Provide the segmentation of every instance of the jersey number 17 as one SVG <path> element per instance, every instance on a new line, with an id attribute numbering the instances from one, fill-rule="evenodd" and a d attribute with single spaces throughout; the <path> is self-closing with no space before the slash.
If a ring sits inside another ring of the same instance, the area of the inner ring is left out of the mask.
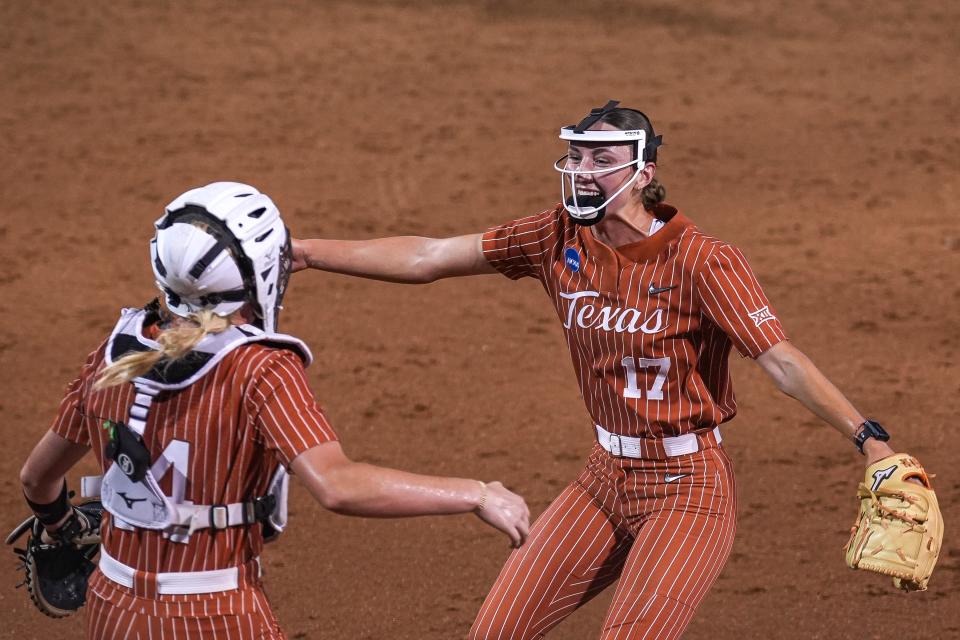
<path id="1" fill-rule="evenodd" d="M 635 358 L 631 356 L 622 358 L 622 364 L 625 368 L 626 378 L 626 383 L 623 394 L 625 398 L 639 399 L 644 397 L 650 400 L 663 400 L 663 388 L 672 363 L 670 357 L 656 358 Z M 658 368 L 659 370 L 651 387 L 642 391 L 638 386 L 637 369 Z"/>

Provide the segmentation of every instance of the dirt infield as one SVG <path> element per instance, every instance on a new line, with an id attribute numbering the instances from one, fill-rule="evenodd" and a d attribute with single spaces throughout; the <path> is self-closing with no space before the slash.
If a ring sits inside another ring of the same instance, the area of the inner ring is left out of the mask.
<path id="1" fill-rule="evenodd" d="M 186 188 L 219 179 L 248 181 L 274 197 L 296 235 L 363 238 L 386 234 L 465 234 L 551 206 L 559 197 L 559 181 L 549 164 L 563 153 L 556 130 L 611 97 L 648 112 L 664 139 L 659 170 L 671 201 L 707 231 L 737 244 L 746 252 L 791 336 L 864 412 L 880 421 L 934 472 L 946 523 L 945 549 L 927 594 L 895 594 L 887 580 L 847 570 L 842 559 L 861 462 L 852 447 L 776 390 L 748 360 L 733 363 L 741 412 L 723 431 L 738 471 L 741 509 L 734 555 L 688 631 L 688 639 L 960 638 L 960 551 L 955 542 L 960 486 L 952 431 L 958 410 L 960 337 L 960 91 L 952 71 L 960 54 L 960 10 L 955 3 L 845 2 L 630 2 L 330 2 L 326 3 L 28 2 L 0 1 L 0 184 L 2 188 L 0 308 L 7 320 L 0 342 L 0 423 L 7 451 L 0 462 L 0 529 L 11 529 L 24 510 L 17 481 L 19 466 L 52 417 L 64 386 L 113 324 L 119 307 L 140 305 L 153 295 L 146 243 L 164 204 Z M 294 278 L 282 328 L 307 340 L 317 357 L 309 377 L 352 457 L 423 472 L 500 479 L 526 496 L 536 514 L 577 474 L 592 439 L 556 316 L 537 284 L 490 276 L 413 288 L 311 272 Z M 265 556 L 267 592 L 290 638 L 442 639 L 463 637 L 509 550 L 503 540 L 470 517 L 388 521 L 343 518 L 324 512 L 295 487 L 291 530 Z M 50 621 L 32 610 L 12 571 L 0 574 L 0 637 L 75 637 L 77 621 Z M 595 638 L 609 593 L 569 618 L 550 639 Z"/>

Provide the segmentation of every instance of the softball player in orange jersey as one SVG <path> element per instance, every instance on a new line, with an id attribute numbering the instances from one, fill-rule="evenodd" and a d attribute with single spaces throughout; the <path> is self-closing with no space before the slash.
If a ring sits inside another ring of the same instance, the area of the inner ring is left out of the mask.
<path id="1" fill-rule="evenodd" d="M 71 514 L 63 475 L 92 448 L 104 475 L 84 479 L 84 493 L 101 495 L 105 510 L 99 568 L 91 577 L 87 595 L 89 638 L 282 638 L 282 634 L 261 588 L 259 559 L 265 537 L 277 535 L 286 522 L 286 469 L 291 469 L 324 507 L 345 514 L 387 517 L 474 512 L 520 545 L 526 536 L 528 512 L 523 500 L 497 483 L 417 475 L 354 462 L 346 458 L 331 427 L 308 387 L 304 370 L 313 357 L 304 343 L 275 329 L 290 266 L 289 237 L 274 203 L 251 187 L 236 183 L 216 183 L 184 193 L 167 208 L 151 245 L 153 269 L 163 298 L 142 309 L 126 309 L 109 337 L 90 357 L 68 390 L 53 426 L 33 451 L 20 473 L 25 495 L 42 513 L 63 512 L 64 518 L 48 529 L 54 532 Z"/>
<path id="2" fill-rule="evenodd" d="M 471 638 L 514 640 L 542 637 L 570 613 L 620 578 L 600 635 L 602 639 L 679 638 L 728 558 L 735 534 L 736 491 L 731 462 L 722 444 L 720 426 L 737 412 L 727 363 L 731 347 L 756 360 L 782 390 L 857 443 L 870 463 L 892 453 L 878 424 L 866 420 L 786 337 L 781 323 L 740 250 L 700 231 L 691 220 L 663 202 L 665 190 L 654 178 L 658 138 L 645 114 L 610 103 L 560 132 L 569 152 L 554 167 L 561 172 L 563 203 L 539 214 L 514 220 L 481 234 L 442 239 L 408 237 L 355 242 L 312 240 L 294 242 L 294 269 L 308 267 L 399 282 L 424 283 L 447 277 L 499 272 L 513 279 L 531 277 L 540 280 L 562 323 L 581 390 L 597 441 L 582 472 L 536 521 L 526 544 L 511 555 L 483 604 L 470 633 Z"/>

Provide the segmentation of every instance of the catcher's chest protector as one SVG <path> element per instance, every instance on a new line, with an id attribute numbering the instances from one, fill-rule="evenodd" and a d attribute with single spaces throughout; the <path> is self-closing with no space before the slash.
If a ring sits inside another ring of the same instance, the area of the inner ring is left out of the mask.
<path id="1" fill-rule="evenodd" d="M 98 488 L 104 508 L 114 516 L 114 523 L 121 528 L 137 527 L 164 531 L 172 541 L 185 542 L 193 531 L 209 527 L 220 529 L 230 526 L 243 526 L 266 520 L 278 533 L 286 526 L 288 476 L 283 466 L 279 464 L 272 479 L 268 495 L 247 502 L 224 505 L 198 505 L 174 502 L 159 486 L 157 479 L 172 471 L 173 495 L 182 495 L 185 482 L 186 452 L 176 445 L 187 445 L 174 439 L 150 465 L 150 456 L 141 442 L 153 399 L 161 392 L 185 389 L 211 371 L 231 351 L 245 344 L 264 342 L 295 351 L 308 364 L 313 357 L 300 339 L 281 334 L 269 334 L 249 325 L 232 327 L 222 332 L 206 336 L 190 354 L 169 366 L 162 364 L 132 382 L 138 390 L 126 424 L 113 424 L 112 450 L 107 451 L 114 462 L 102 478 L 84 478 L 84 495 L 94 495 Z M 110 364 L 129 352 L 157 349 L 160 345 L 142 335 L 146 311 L 125 309 L 108 342 L 106 362 Z"/>

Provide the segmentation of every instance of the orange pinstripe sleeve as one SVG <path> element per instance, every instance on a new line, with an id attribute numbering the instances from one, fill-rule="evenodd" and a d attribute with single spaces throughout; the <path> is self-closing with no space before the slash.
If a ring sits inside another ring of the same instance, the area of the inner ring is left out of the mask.
<path id="1" fill-rule="evenodd" d="M 94 380 L 97 371 L 103 362 L 107 344 L 105 340 L 96 350 L 89 355 L 78 376 L 67 387 L 66 392 L 60 404 L 57 415 L 51 426 L 51 430 L 58 435 L 74 443 L 90 446 L 90 435 L 84 422 L 85 404 L 87 393 Z"/>
<path id="2" fill-rule="evenodd" d="M 707 259 L 698 273 L 697 290 L 704 313 L 728 335 L 742 355 L 756 358 L 772 346 L 786 339 L 784 330 L 747 261 L 739 250 L 729 244 L 720 244 Z"/>
<path id="3" fill-rule="evenodd" d="M 287 466 L 300 454 L 317 445 L 337 440 L 337 436 L 309 388 L 302 361 L 294 353 L 284 350 L 276 350 L 259 372 L 247 394 L 247 400 L 251 405 L 251 412 L 255 417 L 257 429 L 266 447 L 276 452 L 280 460 Z"/>
<path id="4" fill-rule="evenodd" d="M 534 277 L 542 279 L 542 264 L 558 244 L 558 238 L 562 238 L 562 218 L 558 209 L 552 209 L 539 214 L 515 220 L 488 230 L 482 237 L 482 249 L 484 256 L 493 267 L 511 279 L 518 279 L 522 277 Z"/>

